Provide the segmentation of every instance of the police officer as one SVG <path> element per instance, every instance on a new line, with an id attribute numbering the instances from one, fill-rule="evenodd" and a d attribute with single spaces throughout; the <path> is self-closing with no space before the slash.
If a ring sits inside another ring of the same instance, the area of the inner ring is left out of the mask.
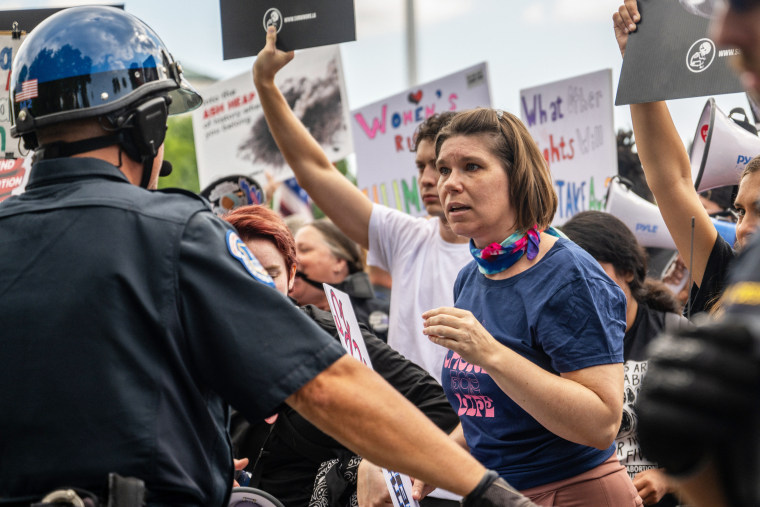
<path id="1" fill-rule="evenodd" d="M 199 197 L 180 191 L 153 191 L 162 164 L 167 115 L 199 107 L 201 98 L 183 79 L 181 68 L 148 25 L 121 10 L 103 7 L 82 7 L 61 11 L 38 26 L 24 41 L 14 63 L 10 92 L 15 124 L 13 131 L 36 156 L 26 193 L 6 200 L 0 208 L 0 476 L 0 504 L 28 505 L 52 490 L 68 486 L 92 492 L 94 497 L 118 496 L 106 483 L 109 472 L 144 481 L 147 504 L 224 506 L 232 483 L 233 465 L 226 427 L 229 402 L 252 421 L 268 416 L 284 401 L 325 431 L 365 457 L 467 496 L 470 503 L 504 505 L 515 495 L 373 373 L 342 353 L 338 345 L 270 286 L 271 281 L 231 228 L 216 217 Z M 131 491 L 129 505 L 141 505 L 141 495 Z"/>

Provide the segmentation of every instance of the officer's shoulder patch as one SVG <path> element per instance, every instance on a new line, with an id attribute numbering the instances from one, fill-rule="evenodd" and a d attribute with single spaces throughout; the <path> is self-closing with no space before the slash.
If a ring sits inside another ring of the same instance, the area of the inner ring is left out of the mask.
<path id="1" fill-rule="evenodd" d="M 272 279 L 260 263 L 248 248 L 236 232 L 232 230 L 228 230 L 226 234 L 226 243 L 231 256 L 239 261 L 254 279 L 271 287 L 276 288 Z"/>

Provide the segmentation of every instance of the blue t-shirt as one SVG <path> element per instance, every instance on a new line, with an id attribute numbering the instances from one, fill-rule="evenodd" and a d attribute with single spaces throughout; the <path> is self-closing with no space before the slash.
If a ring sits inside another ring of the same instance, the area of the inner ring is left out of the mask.
<path id="1" fill-rule="evenodd" d="M 560 238 L 540 261 L 528 270 L 504 280 L 490 280 L 480 273 L 474 261 L 461 270 L 454 287 L 455 306 L 470 311 L 498 341 L 548 371 L 557 374 L 604 364 L 623 363 L 626 301 L 623 292 L 605 273 L 594 259 L 571 241 Z M 449 400 L 461 419 L 466 439 L 472 455 L 488 468 L 494 470 L 517 489 L 525 489 L 572 477 L 599 465 L 612 455 L 614 446 L 601 450 L 568 441 L 550 432 L 508 397 L 483 369 L 467 362 L 450 350 L 443 364 L 442 384 Z"/>

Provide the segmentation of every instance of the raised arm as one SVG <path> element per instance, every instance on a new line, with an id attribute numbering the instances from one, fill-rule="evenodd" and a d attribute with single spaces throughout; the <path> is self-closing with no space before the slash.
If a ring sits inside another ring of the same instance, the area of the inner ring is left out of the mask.
<path id="1" fill-rule="evenodd" d="M 688 264 L 691 256 L 691 217 L 695 218 L 692 274 L 695 284 L 700 287 L 708 259 L 718 234 L 700 200 L 693 183 L 689 156 L 671 118 L 665 101 L 652 103 L 632 104 L 630 107 L 637 149 L 648 184 L 658 204 L 661 214 L 681 256 Z M 640 18 L 635 0 L 627 0 L 613 16 L 615 34 L 622 54 L 624 54 L 629 34 L 635 27 Z"/>
<path id="2" fill-rule="evenodd" d="M 486 472 L 485 468 L 375 373 L 348 356 L 344 356 L 287 399 L 287 403 L 318 427 L 338 440 L 347 447 L 375 464 L 407 474 L 461 495 L 466 495 L 472 491 Z M 457 473 L 451 474 L 451 463 L 457 463 Z"/>
<path id="3" fill-rule="evenodd" d="M 276 34 L 274 27 L 268 29 L 266 45 L 257 56 L 253 69 L 253 78 L 268 125 L 274 139 L 287 162 L 293 171 L 299 184 L 309 195 L 321 210 L 350 238 L 365 248 L 369 248 L 368 231 L 372 205 L 371 201 L 333 166 L 321 147 L 291 110 L 283 95 L 274 83 L 275 74 L 294 57 L 294 52 L 284 52 L 275 48 Z"/>

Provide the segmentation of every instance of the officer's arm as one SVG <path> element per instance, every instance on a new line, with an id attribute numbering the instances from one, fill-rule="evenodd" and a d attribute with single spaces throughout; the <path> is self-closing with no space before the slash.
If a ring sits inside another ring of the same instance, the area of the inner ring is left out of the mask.
<path id="1" fill-rule="evenodd" d="M 275 48 L 276 34 L 272 28 L 268 31 L 266 47 L 257 55 L 253 70 L 253 78 L 270 131 L 286 161 L 293 171 L 300 186 L 305 189 L 316 204 L 346 235 L 366 249 L 369 245 L 368 232 L 372 203 L 364 194 L 334 167 L 321 147 L 291 110 L 283 95 L 274 83 L 275 74 L 294 57 L 292 52 L 286 53 Z"/>
<path id="2" fill-rule="evenodd" d="M 696 285 L 700 287 L 710 253 L 717 238 L 717 232 L 700 201 L 693 184 L 689 157 L 674 125 L 665 102 L 654 102 L 630 105 L 633 128 L 638 152 L 648 185 L 657 201 L 661 214 L 681 256 L 692 268 L 692 276 Z M 629 35 L 641 18 L 639 14 L 636 0 L 626 0 L 613 17 L 615 33 L 621 54 L 625 53 Z M 691 217 L 695 217 L 693 258 L 690 263 L 691 247 Z"/>
<path id="3" fill-rule="evenodd" d="M 487 470 L 437 427 L 378 375 L 348 356 L 344 356 L 287 399 L 287 403 L 318 427 L 350 449 L 378 465 L 404 473 L 461 495 L 471 493 Z M 457 463 L 457 473 L 451 474 L 452 463 Z"/>

